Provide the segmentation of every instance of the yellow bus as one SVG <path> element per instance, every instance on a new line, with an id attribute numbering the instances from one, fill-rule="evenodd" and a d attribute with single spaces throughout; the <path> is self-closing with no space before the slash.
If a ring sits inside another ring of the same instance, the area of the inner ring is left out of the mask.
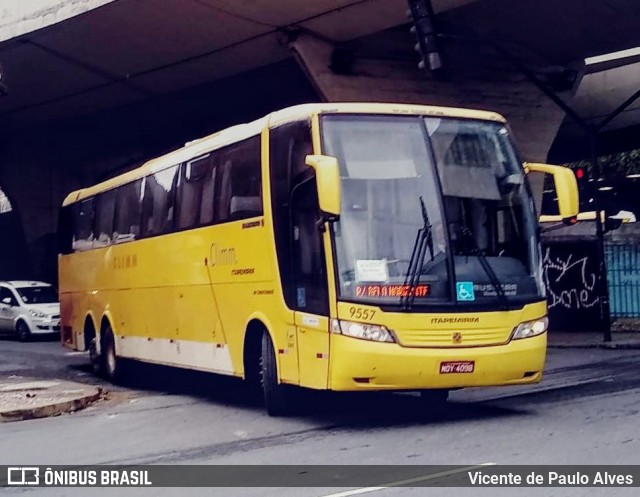
<path id="1" fill-rule="evenodd" d="M 545 361 L 547 318 L 535 209 L 528 181 L 503 116 L 490 112 L 398 104 L 343 103 L 298 105 L 189 143 L 130 172 L 67 196 L 61 212 L 59 272 L 63 345 L 89 352 L 95 368 L 112 381 L 121 380 L 129 359 L 237 376 L 262 386 L 268 413 L 284 415 L 291 406 L 291 387 L 341 391 L 417 390 L 428 403 L 445 401 L 450 388 L 538 383 Z M 533 164 L 527 168 L 555 175 L 562 214 L 569 218 L 577 213 L 577 191 L 561 167 Z"/>

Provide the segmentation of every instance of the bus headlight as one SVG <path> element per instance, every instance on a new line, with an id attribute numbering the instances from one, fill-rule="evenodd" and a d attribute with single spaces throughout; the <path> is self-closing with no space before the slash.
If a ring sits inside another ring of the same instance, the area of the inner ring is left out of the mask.
<path id="1" fill-rule="evenodd" d="M 364 323 L 333 319 L 331 325 L 331 332 L 360 339 L 381 342 L 396 342 L 392 334 L 386 327 L 379 325 L 375 325 Z"/>
<path id="2" fill-rule="evenodd" d="M 543 333 L 547 330 L 548 326 L 548 318 L 549 317 L 545 316 L 536 320 L 524 322 L 519 324 L 514 330 L 513 334 L 512 339 L 518 339 L 527 338 L 539 335 Z"/>

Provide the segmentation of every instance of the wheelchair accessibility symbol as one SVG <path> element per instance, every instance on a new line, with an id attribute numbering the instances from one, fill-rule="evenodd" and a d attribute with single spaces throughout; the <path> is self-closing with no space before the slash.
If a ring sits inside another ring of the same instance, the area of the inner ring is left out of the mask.
<path id="1" fill-rule="evenodd" d="M 474 291 L 473 282 L 457 282 L 456 287 L 457 301 L 475 301 L 475 295 Z"/>

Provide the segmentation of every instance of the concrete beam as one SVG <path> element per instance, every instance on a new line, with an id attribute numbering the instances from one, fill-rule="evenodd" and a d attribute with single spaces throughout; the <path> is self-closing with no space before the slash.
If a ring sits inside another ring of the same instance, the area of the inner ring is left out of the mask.
<path id="1" fill-rule="evenodd" d="M 520 141 L 520 149 L 526 161 L 545 161 L 549 150 L 565 114 L 538 89 L 494 51 L 472 44 L 450 44 L 443 50 L 448 77 L 443 80 L 431 78 L 417 68 L 418 56 L 412 49 L 413 43 L 410 36 L 402 30 L 391 30 L 349 45 L 354 55 L 353 64 L 347 75 L 336 74 L 330 69 L 332 53 L 336 47 L 330 43 L 307 34 L 300 34 L 290 45 L 298 61 L 324 101 L 368 101 L 412 103 L 472 108 L 496 111 L 506 116 Z"/>
<path id="2" fill-rule="evenodd" d="M 65 20 L 114 1 L 114 0 L 20 0 L 22 1 L 3 2 L 0 8 L 0 42 L 38 30 Z"/>

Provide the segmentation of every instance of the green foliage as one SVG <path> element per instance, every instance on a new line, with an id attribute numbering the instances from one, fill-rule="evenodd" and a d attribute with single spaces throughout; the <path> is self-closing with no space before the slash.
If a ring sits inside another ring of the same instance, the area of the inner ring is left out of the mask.
<path id="1" fill-rule="evenodd" d="M 598 164 L 604 177 L 623 177 L 630 174 L 640 174 L 640 149 L 598 157 Z M 582 168 L 586 170 L 589 175 L 593 175 L 591 161 L 582 161 L 572 163 L 564 164 L 572 169 Z"/>

